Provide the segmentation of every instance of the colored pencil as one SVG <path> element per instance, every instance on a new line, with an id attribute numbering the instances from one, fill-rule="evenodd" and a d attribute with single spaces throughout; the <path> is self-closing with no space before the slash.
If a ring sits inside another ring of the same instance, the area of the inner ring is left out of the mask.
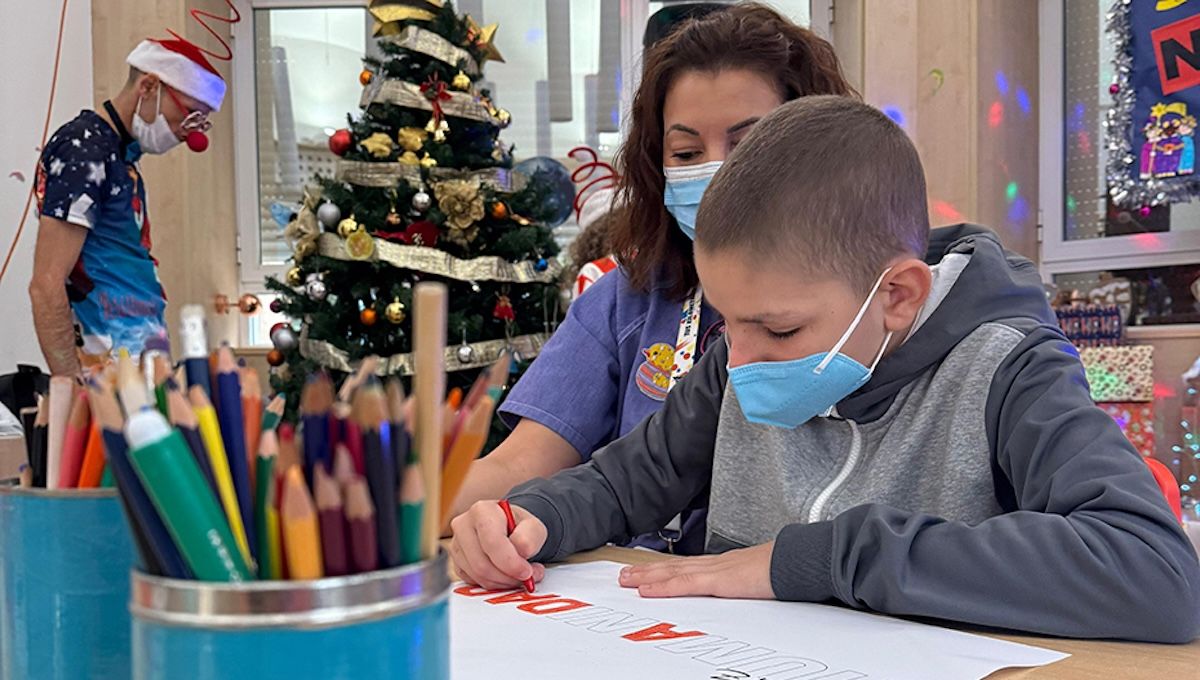
<path id="1" fill-rule="evenodd" d="M 513 358 L 512 354 L 506 351 L 501 353 L 497 360 L 487 372 L 489 377 L 489 382 L 487 392 L 493 399 L 494 402 L 498 404 L 501 396 L 510 378 Z"/>
<path id="2" fill-rule="evenodd" d="M 258 572 L 260 578 L 272 578 L 276 568 L 271 559 L 278 554 L 278 536 L 272 532 L 270 524 L 272 505 L 272 492 L 274 484 L 273 468 L 278 452 L 278 442 L 274 431 L 268 431 L 263 433 L 258 442 L 258 452 L 256 458 L 256 475 L 254 514 L 258 544 Z M 273 548 L 272 542 L 277 543 Z"/>
<path id="3" fill-rule="evenodd" d="M 58 488 L 64 441 L 67 424 L 74 400 L 75 383 L 73 378 L 61 376 L 51 376 L 49 389 L 46 454 L 45 484 L 46 488 Z"/>
<path id="4" fill-rule="evenodd" d="M 473 461 L 477 459 L 486 443 L 492 419 L 494 405 L 491 396 L 484 396 L 471 412 L 462 431 L 456 439 L 447 459 L 442 475 L 440 518 L 440 526 L 445 526 L 451 519 L 450 515 L 455 501 Z"/>
<path id="5" fill-rule="evenodd" d="M 416 404 L 415 444 L 423 473 L 427 507 L 440 508 L 440 500 L 443 427 L 442 420 L 445 389 L 445 343 L 447 308 L 447 287 L 443 284 L 423 281 L 413 288 L 414 328 L 413 338 L 415 371 L 414 378 L 414 393 Z M 437 553 L 441 529 L 436 512 L 424 512 L 421 539 L 421 554 L 423 559 L 433 559 Z"/>
<path id="6" fill-rule="evenodd" d="M 393 377 L 388 380 L 386 390 L 393 457 L 396 464 L 398 477 L 402 475 L 410 461 L 411 437 L 408 425 L 406 411 L 406 400 L 402 384 L 399 378 Z"/>
<path id="7" fill-rule="evenodd" d="M 186 373 L 188 387 L 196 386 L 201 388 L 211 401 L 212 393 L 208 354 L 208 345 L 206 323 L 204 308 L 200 305 L 187 305 L 182 308 L 180 316 L 181 329 L 179 335 L 182 346 L 183 367 Z"/>
<path id="8" fill-rule="evenodd" d="M 127 416 L 131 416 L 142 409 L 150 406 L 149 398 L 144 377 L 138 370 L 126 350 L 120 349 L 118 353 L 116 376 L 117 388 L 121 403 Z"/>
<path id="9" fill-rule="evenodd" d="M 171 369 L 167 358 L 163 353 L 156 352 L 152 355 L 148 356 L 152 362 L 153 381 L 156 407 L 164 416 L 168 415 L 166 380 L 171 377 Z"/>
<path id="10" fill-rule="evenodd" d="M 90 429 L 90 416 L 87 393 L 83 390 L 77 390 L 78 394 L 74 397 L 64 433 L 62 454 L 60 464 L 57 488 L 68 489 L 78 487 L 85 452 Z"/>
<path id="11" fill-rule="evenodd" d="M 319 520 L 324 571 L 326 576 L 338 576 L 350 573 L 350 569 L 346 528 L 346 521 L 343 511 L 342 493 L 338 483 L 319 465 L 314 471 L 314 497 Z"/>
<path id="12" fill-rule="evenodd" d="M 409 564 L 417 562 L 421 559 L 421 550 L 420 539 L 422 528 L 425 496 L 422 473 L 419 464 L 413 462 L 405 466 L 399 490 L 398 520 L 402 541 L 402 564 Z"/>
<path id="13" fill-rule="evenodd" d="M 349 528 L 351 559 L 355 572 L 366 572 L 376 570 L 378 562 L 378 550 L 376 542 L 375 511 L 370 499 L 366 481 L 361 478 L 357 478 L 345 488 L 345 513 Z"/>
<path id="14" fill-rule="evenodd" d="M 450 439 L 444 449 L 447 457 L 454 441 L 462 430 L 469 415 L 482 397 L 488 394 L 488 389 L 490 382 L 490 370 L 483 370 L 477 377 L 456 414 L 451 430 Z M 503 359 L 504 354 L 500 355 Z"/>
<path id="15" fill-rule="evenodd" d="M 92 416 L 78 483 L 78 488 L 94 488 L 99 487 L 103 480 L 106 467 L 103 442 L 101 432 L 93 408 Z"/>
<path id="16" fill-rule="evenodd" d="M 47 484 L 49 399 L 37 394 L 37 408 L 31 440 L 31 453 L 29 461 L 32 472 L 34 487 L 45 488 Z"/>
<path id="17" fill-rule="evenodd" d="M 171 427 L 162 415 L 153 410 L 143 409 L 129 418 L 125 431 L 131 447 L 129 456 L 137 473 L 159 513 L 196 578 L 208 581 L 245 581 L 251 578 L 249 566 L 244 562 L 218 506 L 209 493 L 199 470 L 181 435 Z"/>
<path id="18" fill-rule="evenodd" d="M 19 472 L 19 487 L 24 488 L 31 488 L 33 484 L 33 471 L 29 464 L 25 463 L 20 465 Z"/>
<path id="19" fill-rule="evenodd" d="M 241 386 L 241 396 L 245 447 L 249 469 L 250 485 L 252 489 L 256 487 L 256 460 L 262 429 L 263 411 L 261 385 L 257 371 L 251 368 L 239 367 L 238 373 Z"/>
<path id="20" fill-rule="evenodd" d="M 506 531 L 509 536 L 515 531 L 516 527 L 515 519 L 509 501 L 505 499 L 498 502 L 498 503 L 504 514 L 506 519 Z M 525 589 L 528 593 L 533 593 L 535 589 L 535 584 L 532 575 L 523 582 Z"/>
<path id="21" fill-rule="evenodd" d="M 313 466 L 319 463 L 328 466 L 331 456 L 329 449 L 329 414 L 334 402 L 333 386 L 327 374 L 323 372 L 310 376 L 301 394 L 300 411 L 302 426 L 304 468 L 306 480 L 311 484 L 312 479 L 311 475 Z"/>
<path id="22" fill-rule="evenodd" d="M 346 445 L 340 445 L 335 448 L 333 471 L 333 477 L 344 490 L 345 486 L 360 476 L 355 469 Z"/>
<path id="23" fill-rule="evenodd" d="M 316 510 L 300 469 L 293 466 L 288 472 L 285 480 L 281 511 L 281 523 L 286 545 L 286 557 L 290 579 L 295 580 L 321 579 L 323 573 L 319 531 Z"/>
<path id="24" fill-rule="evenodd" d="M 237 364 L 230 347 L 224 344 L 217 353 L 216 389 L 221 398 L 216 407 L 224 446 L 240 513 L 252 562 L 256 559 L 257 547 L 253 509 L 253 489 L 249 470 L 250 464 L 246 446 L 247 442 L 242 409 L 242 388 Z"/>
<path id="25" fill-rule="evenodd" d="M 460 387 L 455 387 L 450 390 L 445 403 L 442 422 L 443 428 L 443 435 L 442 446 L 443 456 L 447 455 L 450 449 L 454 425 L 457 419 L 457 415 L 460 411 L 463 399 L 463 391 Z"/>
<path id="26" fill-rule="evenodd" d="M 261 428 L 264 431 L 277 429 L 286 408 L 286 395 L 281 393 L 274 396 L 265 408 Z"/>
<path id="27" fill-rule="evenodd" d="M 189 390 L 189 395 L 217 486 L 219 503 L 223 510 L 237 546 L 246 562 L 251 562 L 247 536 L 225 449 L 216 412 L 203 389 L 194 385 Z"/>
<path id="28" fill-rule="evenodd" d="M 183 436 L 215 498 L 219 498 L 219 491 L 208 453 L 201 436 L 195 412 L 184 395 L 174 377 L 169 377 L 164 385 L 167 398 L 168 416 L 171 423 Z"/>
<path id="29" fill-rule="evenodd" d="M 279 451 L 274 468 L 274 487 L 273 504 L 276 512 L 277 526 L 277 536 L 280 544 L 281 556 L 277 563 L 281 578 L 285 579 L 289 578 L 287 561 L 285 557 L 287 552 L 285 536 L 282 529 L 281 508 L 284 486 L 289 470 L 294 467 L 302 469 L 302 461 L 297 448 L 294 426 L 290 423 L 284 423 L 279 426 L 277 434 Z"/>
<path id="30" fill-rule="evenodd" d="M 129 459 L 127 442 L 123 434 L 124 418 L 111 387 L 105 380 L 89 382 L 89 403 L 100 431 L 104 455 L 113 474 L 132 533 L 137 540 L 144 568 L 151 574 L 179 578 L 191 578 L 192 574 Z"/>
<path id="31" fill-rule="evenodd" d="M 376 512 L 377 544 L 380 553 L 379 566 L 384 569 L 399 565 L 401 556 L 400 537 L 395 514 L 391 509 L 396 508 L 396 482 L 397 476 L 392 452 L 384 450 L 381 429 L 386 422 L 387 414 L 385 396 L 377 380 L 359 389 L 355 395 L 353 405 L 354 418 L 362 434 L 366 478 Z"/>

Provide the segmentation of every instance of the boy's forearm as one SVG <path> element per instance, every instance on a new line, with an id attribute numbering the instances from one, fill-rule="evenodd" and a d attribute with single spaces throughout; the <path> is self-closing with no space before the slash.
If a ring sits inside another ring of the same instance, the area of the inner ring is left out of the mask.
<path id="1" fill-rule="evenodd" d="M 565 471 L 547 480 L 538 480 L 514 489 L 509 501 L 528 510 L 546 525 L 549 538 L 534 561 L 556 560 L 572 553 L 659 529 L 672 517 L 686 507 L 711 477 L 713 447 L 726 378 L 724 345 L 710 352 L 670 394 L 662 409 L 639 425 L 625 437 L 598 451 L 588 463 Z"/>
<path id="2" fill-rule="evenodd" d="M 30 287 L 30 297 L 33 308 L 34 325 L 40 348 L 46 361 L 51 375 L 68 376 L 77 375 L 81 369 L 78 355 L 76 349 L 73 319 L 65 288 L 61 285 L 54 289 L 49 289 L 44 285 L 36 283 Z"/>

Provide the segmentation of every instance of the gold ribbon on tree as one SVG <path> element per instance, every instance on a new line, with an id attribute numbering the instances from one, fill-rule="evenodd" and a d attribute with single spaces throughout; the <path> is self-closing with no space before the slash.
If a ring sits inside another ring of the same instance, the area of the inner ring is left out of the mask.
<path id="1" fill-rule="evenodd" d="M 333 234 L 326 233 L 319 235 L 318 248 L 319 255 L 342 261 L 362 261 L 383 262 L 398 268 L 413 270 L 458 281 L 491 281 L 520 284 L 535 283 L 555 283 L 563 267 L 556 259 L 549 259 L 545 271 L 537 271 L 534 262 L 524 261 L 515 264 L 497 256 L 485 256 L 466 260 L 457 258 L 439 249 L 419 246 L 402 245 L 378 238 L 374 239 L 374 252 L 364 260 L 357 260 L 347 251 L 344 240 Z"/>
<path id="2" fill-rule="evenodd" d="M 412 187 L 420 189 L 425 187 L 419 166 L 398 162 L 376 162 L 343 160 L 336 162 L 335 180 L 361 186 L 384 188 L 396 187 L 400 181 L 407 181 Z M 528 179 L 524 174 L 505 168 L 488 168 L 476 170 L 464 170 L 434 167 L 427 171 L 432 182 L 451 179 L 476 180 L 496 193 L 513 194 L 525 189 Z"/>
<path id="3" fill-rule="evenodd" d="M 434 103 L 425 94 L 419 85 L 405 81 L 383 78 L 375 78 L 364 88 L 360 103 L 362 109 L 374 104 L 390 103 L 402 107 L 434 112 Z M 490 113 L 488 108 L 482 101 L 477 101 L 474 95 L 464 92 L 446 92 L 449 98 L 439 98 L 437 102 L 441 115 L 488 123 L 499 126 L 500 122 L 498 118 Z"/>
<path id="4" fill-rule="evenodd" d="M 479 65 L 467 51 L 454 45 L 436 33 L 414 25 L 407 25 L 396 34 L 383 37 L 381 41 L 393 44 L 399 47 L 431 57 L 451 66 L 460 68 L 469 75 L 477 76 L 481 73 Z"/>
<path id="5" fill-rule="evenodd" d="M 466 344 L 471 350 L 471 361 L 461 362 L 459 353 L 465 345 L 448 346 L 443 358 L 448 371 L 458 371 L 485 367 L 493 364 L 504 351 L 517 352 L 522 360 L 534 359 L 549 338 L 548 334 L 529 334 L 506 339 L 499 339 Z M 357 371 L 359 361 L 351 361 L 347 352 L 336 347 L 329 342 L 309 339 L 306 331 L 301 334 L 299 348 L 302 356 L 326 368 L 351 374 Z M 379 376 L 399 375 L 408 376 L 414 373 L 413 353 L 401 353 L 379 359 L 375 373 Z"/>

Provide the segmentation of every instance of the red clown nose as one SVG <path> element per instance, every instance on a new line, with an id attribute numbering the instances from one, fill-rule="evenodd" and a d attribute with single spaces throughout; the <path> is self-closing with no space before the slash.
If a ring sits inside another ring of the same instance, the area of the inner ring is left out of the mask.
<path id="1" fill-rule="evenodd" d="M 206 134 L 199 131 L 192 131 L 187 134 L 186 143 L 190 150 L 197 153 L 205 151 L 209 145 L 209 141 Z"/>

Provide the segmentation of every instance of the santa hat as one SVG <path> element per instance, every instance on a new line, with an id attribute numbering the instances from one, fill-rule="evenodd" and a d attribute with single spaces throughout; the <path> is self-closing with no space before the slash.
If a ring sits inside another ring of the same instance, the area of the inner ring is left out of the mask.
<path id="1" fill-rule="evenodd" d="M 226 89 L 225 81 L 199 48 L 189 42 L 179 39 L 156 40 L 148 39 L 143 41 L 127 56 L 126 63 L 143 72 L 156 75 L 162 82 L 204 104 L 214 111 L 219 111 Z"/>
<path id="2" fill-rule="evenodd" d="M 581 163 L 572 174 L 572 180 L 581 186 L 574 201 L 578 225 L 582 231 L 618 206 L 618 196 L 616 186 L 620 178 L 613 167 L 609 164 L 600 160 L 596 150 L 581 145 L 571 150 L 568 155 Z"/>

